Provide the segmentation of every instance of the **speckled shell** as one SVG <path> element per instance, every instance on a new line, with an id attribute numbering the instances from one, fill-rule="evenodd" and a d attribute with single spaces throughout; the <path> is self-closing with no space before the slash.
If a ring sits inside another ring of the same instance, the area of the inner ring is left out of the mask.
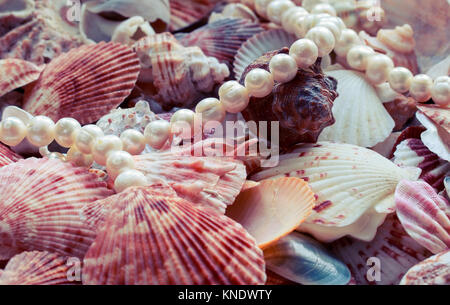
<path id="1" fill-rule="evenodd" d="M 83 270 L 83 284 L 264 284 L 266 279 L 264 258 L 261 250 L 257 247 L 254 239 L 238 224 L 229 218 L 207 210 L 195 207 L 192 203 L 175 196 L 150 188 L 132 188 L 98 203 L 110 206 L 104 222 L 100 228 L 96 239 L 85 256 Z"/>
<path id="2" fill-rule="evenodd" d="M 11 150 L 6 146 L 0 143 L 0 168 L 6 165 L 12 164 L 13 163 L 21 159 L 23 158 L 19 155 L 18 155 Z"/>
<path id="3" fill-rule="evenodd" d="M 403 285 L 450 285 L 450 249 L 441 253 L 435 255 L 412 267 L 403 278 L 400 284 Z"/>
<path id="4" fill-rule="evenodd" d="M 82 124 L 87 124 L 96 121 L 120 104 L 131 92 L 137 80 L 140 69 L 138 58 L 131 48 L 115 43 L 99 43 L 78 48 L 61 55 L 46 66 L 35 86 L 27 94 L 24 109 L 34 115 L 45 115 L 55 120 L 65 117 L 71 117 L 76 119 Z"/>
<path id="5" fill-rule="evenodd" d="M 1 168 L 0 173 L 0 259 L 7 259 L 20 252 L 36 250 L 62 254 L 62 255 L 82 257 L 94 239 L 96 233 L 87 227 L 80 218 L 81 208 L 87 203 L 102 199 L 114 193 L 105 187 L 105 183 L 99 182 L 94 174 L 89 173 L 86 169 L 74 167 L 70 164 L 55 160 L 29 158 Z"/>
<path id="6" fill-rule="evenodd" d="M 291 81 L 287 83 L 276 83 L 271 94 L 263 98 L 251 97 L 249 105 L 242 113 L 243 117 L 248 121 L 253 121 L 257 122 L 264 121 L 268 122 L 268 130 L 271 130 L 271 122 L 275 121 L 279 122 L 279 144 L 281 148 L 285 149 L 297 143 L 315 143 L 324 128 L 333 124 L 334 120 L 332 113 L 333 102 L 338 95 L 336 91 L 336 81 L 334 78 L 325 76 L 322 72 L 319 59 L 311 68 L 305 69 L 299 69 L 295 78 Z M 240 83 L 244 85 L 245 77 L 249 71 L 255 68 L 260 68 L 269 71 L 269 64 L 270 60 L 274 55 L 282 53 L 288 53 L 288 49 L 285 48 L 280 50 L 267 53 L 248 66 L 240 79 Z"/>
<path id="7" fill-rule="evenodd" d="M 285 176 L 304 178 L 316 195 L 316 203 L 312 213 L 304 223 L 300 225 L 299 230 L 308 232 L 321 241 L 330 242 L 344 236 L 349 235 L 362 240 L 369 241 L 373 239 L 377 229 L 383 222 L 387 214 L 395 211 L 394 191 L 397 185 L 402 179 L 409 179 L 416 180 L 419 174 L 417 170 L 410 171 L 400 168 L 374 151 L 352 145 L 323 142 L 316 144 L 307 144 L 299 145 L 289 153 L 280 156 L 280 161 L 277 167 L 263 170 L 251 176 L 250 180 L 259 181 L 269 178 L 275 178 Z"/>
<path id="8" fill-rule="evenodd" d="M 192 24 L 207 16 L 213 9 L 216 4 L 220 2 L 220 0 L 193 0 L 189 1 L 181 0 L 170 0 L 170 24 L 169 29 L 171 32 L 187 27 Z"/>
<path id="9" fill-rule="evenodd" d="M 68 262 L 68 258 L 47 252 L 32 251 L 34 252 L 24 252 L 13 257 L 8 263 L 2 273 L 0 273 L 0 285 L 62 285 L 77 284 L 74 282 L 70 281 L 68 276 L 72 267 Z"/>
<path id="10" fill-rule="evenodd" d="M 332 250 L 350 269 L 357 285 L 391 285 L 398 284 L 405 273 L 412 266 L 432 255 L 429 251 L 420 245 L 406 233 L 396 216 L 392 214 L 388 216 L 386 220 L 382 226 L 378 228 L 377 234 L 373 240 L 369 242 L 365 242 L 348 237 L 338 240 L 329 246 Z M 376 263 L 378 259 L 380 263 L 380 277 L 377 282 L 376 273 Z"/>
<path id="11" fill-rule="evenodd" d="M 436 254 L 450 248 L 450 203 L 443 197 L 438 195 L 431 186 L 424 182 L 420 181 L 415 182 L 407 181 L 401 181 L 397 187 L 395 195 L 397 214 L 403 226 L 410 236 L 433 253 Z"/>
<path id="12" fill-rule="evenodd" d="M 26 61 L 19 59 L 7 59 L 3 60 L 0 60 L 0 97 L 11 91 L 15 89 L 20 88 L 38 79 L 40 74 L 44 67 L 45 66 L 38 66 L 31 62 Z"/>

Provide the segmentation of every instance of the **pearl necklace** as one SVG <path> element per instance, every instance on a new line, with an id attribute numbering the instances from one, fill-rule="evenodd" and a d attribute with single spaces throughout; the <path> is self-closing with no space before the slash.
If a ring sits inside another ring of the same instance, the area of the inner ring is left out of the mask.
<path id="1" fill-rule="evenodd" d="M 260 15 L 281 26 L 289 33 L 295 33 L 299 39 L 290 46 L 289 54 L 276 54 L 269 63 L 269 72 L 263 69 L 255 68 L 246 75 L 243 87 L 238 81 L 227 81 L 219 88 L 219 99 L 207 98 L 199 102 L 194 110 L 182 109 L 174 113 L 170 122 L 163 120 L 153 121 L 147 125 L 143 134 L 135 130 L 125 130 L 120 137 L 112 135 L 104 135 L 103 131 L 96 125 L 81 126 L 79 122 L 72 118 L 62 118 L 55 124 L 50 118 L 43 116 L 34 117 L 19 108 L 20 115 L 6 117 L 0 124 L 0 138 L 3 143 L 12 146 L 17 145 L 26 138 L 31 144 L 41 148 L 40 152 L 44 155 L 53 156 L 46 147 L 54 140 L 61 146 L 69 149 L 67 155 L 56 155 L 61 159 L 72 162 L 78 166 L 90 167 L 94 162 L 106 167 L 108 174 L 114 181 L 115 191 L 120 192 L 131 186 L 144 186 L 149 183 L 143 173 L 137 170 L 132 155 L 141 154 L 147 144 L 156 149 L 161 149 L 180 124 L 186 124 L 192 128 L 197 115 L 201 115 L 203 123 L 211 121 L 223 122 L 227 113 L 239 113 L 247 107 L 251 96 L 261 98 L 271 94 L 275 82 L 285 83 L 295 78 L 298 68 L 306 68 L 315 63 L 318 58 L 326 56 L 334 50 L 338 55 L 346 58 L 350 67 L 365 73 L 366 77 L 374 86 L 388 82 L 392 89 L 399 93 L 408 93 L 419 102 L 425 102 L 432 97 L 436 104 L 450 105 L 450 78 L 446 76 L 439 77 L 434 81 L 425 74 L 413 75 L 407 68 L 395 67 L 391 59 L 386 55 L 377 53 L 369 46 L 365 46 L 355 31 L 346 28 L 344 22 L 337 16 L 333 7 L 326 4 L 320 4 L 313 8 L 312 14 L 288 0 L 255 0 L 255 8 Z"/>

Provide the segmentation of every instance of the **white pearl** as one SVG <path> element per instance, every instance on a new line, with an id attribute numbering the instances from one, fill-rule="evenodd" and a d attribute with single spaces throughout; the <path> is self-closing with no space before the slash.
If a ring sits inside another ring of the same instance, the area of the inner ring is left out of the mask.
<path id="1" fill-rule="evenodd" d="M 84 126 L 75 133 L 75 145 L 79 151 L 85 154 L 91 154 L 91 147 L 94 141 L 97 137 L 101 137 L 105 134 L 103 132 L 98 126 L 90 124 L 91 125 L 88 125 Z"/>
<path id="2" fill-rule="evenodd" d="M 72 146 L 67 153 L 66 160 L 67 161 L 72 163 L 76 166 L 83 167 L 90 167 L 93 163 L 93 159 L 92 155 L 88 154 L 85 154 L 80 151 L 74 146 Z"/>
<path id="3" fill-rule="evenodd" d="M 296 77 L 298 68 L 296 61 L 292 56 L 285 54 L 277 54 L 270 59 L 269 68 L 274 80 L 278 82 L 285 83 L 290 81 Z"/>
<path id="4" fill-rule="evenodd" d="M 106 165 L 106 161 L 110 154 L 115 151 L 119 151 L 123 149 L 123 144 L 119 137 L 112 135 L 106 135 L 108 136 L 99 137 L 94 140 L 92 147 L 92 155 L 95 162 L 102 166 Z"/>
<path id="5" fill-rule="evenodd" d="M 433 86 L 431 91 L 432 95 L 432 98 L 435 103 L 441 106 L 447 107 L 450 106 L 450 77 L 446 76 L 443 76 L 436 78 Z"/>
<path id="6" fill-rule="evenodd" d="M 432 78 L 427 75 L 423 74 L 419 74 L 419 75 L 414 76 L 411 82 L 411 86 L 409 92 L 410 94 L 416 101 L 420 102 L 424 102 L 428 101 L 431 97 L 431 91 L 433 84 Z"/>
<path id="7" fill-rule="evenodd" d="M 189 138 L 193 136 L 194 132 L 194 124 L 196 116 L 194 111 L 187 109 L 181 109 L 176 111 L 171 118 L 171 133 L 175 134 L 184 138 Z"/>
<path id="8" fill-rule="evenodd" d="M 294 22 L 293 26 L 295 34 L 298 38 L 304 38 L 307 32 L 316 25 L 319 20 L 319 18 L 315 15 L 308 14 L 308 15 L 301 16 L 297 18 Z"/>
<path id="9" fill-rule="evenodd" d="M 377 55 L 369 56 L 366 69 L 366 78 L 374 85 L 378 85 L 387 81 L 391 70 L 394 68 L 394 64 L 391 58 L 386 55 L 382 54 L 375 54 Z"/>
<path id="10" fill-rule="evenodd" d="M 282 14 L 281 22 L 283 29 L 289 33 L 294 33 L 295 31 L 294 23 L 296 19 L 300 18 L 299 17 L 307 15 L 308 13 L 304 8 L 295 6 L 297 7 L 294 7 L 290 8 Z"/>
<path id="11" fill-rule="evenodd" d="M 375 51 L 371 48 L 367 46 L 359 45 L 351 47 L 347 54 L 347 62 L 350 67 L 356 70 L 363 71 L 366 69 L 368 60 L 369 57 L 375 54 Z"/>
<path id="12" fill-rule="evenodd" d="M 80 123 L 76 120 L 72 118 L 62 118 L 56 123 L 55 128 L 55 141 L 60 145 L 65 148 L 69 148 L 74 145 L 75 141 L 75 137 L 76 133 L 81 127 Z"/>
<path id="13" fill-rule="evenodd" d="M 126 170 L 135 169 L 135 163 L 133 158 L 132 155 L 127 152 L 123 151 L 115 151 L 111 153 L 107 159 L 106 164 L 107 171 L 109 176 L 114 180 L 121 173 Z"/>
<path id="14" fill-rule="evenodd" d="M 162 148 L 169 139 L 171 132 L 171 124 L 164 120 L 157 120 L 153 121 L 146 126 L 144 133 L 146 143 L 150 145 L 153 149 L 158 149 Z"/>
<path id="15" fill-rule="evenodd" d="M 223 104 L 227 112 L 234 113 L 238 113 L 244 110 L 247 106 L 249 102 L 249 93 L 247 89 L 236 81 L 226 81 L 219 89 L 219 99 Z"/>
<path id="16" fill-rule="evenodd" d="M 358 35 L 354 30 L 350 29 L 345 29 L 343 30 L 342 30 L 340 38 L 337 42 L 335 46 L 334 50 L 338 56 L 345 57 L 349 51 L 353 46 L 361 44 L 361 41 Z"/>
<path id="17" fill-rule="evenodd" d="M 126 170 L 117 176 L 114 183 L 114 187 L 116 192 L 119 193 L 125 190 L 130 187 L 141 186 L 146 186 L 148 183 L 147 179 L 143 173 L 139 171 L 135 170 Z"/>
<path id="18" fill-rule="evenodd" d="M 306 68 L 314 64 L 318 57 L 318 48 L 314 42 L 309 39 L 301 39 L 296 41 L 292 44 L 290 48 L 289 55 L 294 58 L 299 68 Z"/>
<path id="19" fill-rule="evenodd" d="M 336 16 L 337 15 L 336 11 L 334 7 L 327 3 L 321 3 L 314 6 L 314 7 L 311 11 L 312 14 L 317 14 L 324 13 L 328 14 L 332 16 Z"/>
<path id="20" fill-rule="evenodd" d="M 144 135 L 140 132 L 136 130 L 132 129 L 128 129 L 123 132 L 120 136 L 123 145 L 123 149 L 127 152 L 132 155 L 137 155 L 141 153 L 145 148 L 145 139 Z"/>
<path id="21" fill-rule="evenodd" d="M 245 85 L 250 95 L 255 97 L 260 98 L 264 97 L 268 95 L 272 92 L 274 85 L 274 81 L 273 77 L 271 73 L 263 69 L 259 68 L 255 68 L 248 72 L 245 78 Z"/>
<path id="22" fill-rule="evenodd" d="M 339 40 L 341 35 L 341 30 L 335 23 L 328 19 L 326 19 L 319 21 L 320 22 L 316 25 L 319 26 L 324 27 L 330 30 L 332 33 L 335 39 L 335 42 Z"/>
<path id="23" fill-rule="evenodd" d="M 335 39 L 333 34 L 328 28 L 320 26 L 316 26 L 308 31 L 306 35 L 306 38 L 310 39 L 317 45 L 319 52 L 319 57 L 322 57 L 331 53 L 335 45 Z"/>
<path id="24" fill-rule="evenodd" d="M 33 145 L 38 147 L 45 146 L 49 145 L 54 139 L 55 135 L 55 124 L 51 118 L 44 116 L 35 116 L 30 122 L 28 126 L 27 135 L 27 140 Z"/>
<path id="25" fill-rule="evenodd" d="M 25 137 L 27 133 L 27 128 L 23 122 L 19 118 L 13 117 L 7 117 L 1 121 L 0 130 L 0 137 L 2 142 L 7 145 L 11 146 L 15 146 L 21 143 Z"/>
<path id="26" fill-rule="evenodd" d="M 267 15 L 270 21 L 271 21 L 277 24 L 281 24 L 282 13 L 283 14 L 287 10 L 291 8 L 295 7 L 295 5 L 292 1 L 286 0 L 276 0 L 271 2 L 270 2 L 268 6 L 267 7 Z"/>
<path id="27" fill-rule="evenodd" d="M 267 6 L 270 5 L 268 4 L 274 0 L 255 0 L 254 3 L 255 9 L 258 14 L 259 15 L 265 18 L 267 18 Z"/>
<path id="28" fill-rule="evenodd" d="M 404 93 L 409 91 L 413 75 L 409 69 L 402 67 L 396 67 L 391 70 L 391 71 L 388 78 L 389 84 L 391 88 L 395 91 L 399 93 Z"/>
<path id="29" fill-rule="evenodd" d="M 209 121 L 223 122 L 226 116 L 226 111 L 222 103 L 218 99 L 214 98 L 205 98 L 196 105 L 195 111 L 197 114 L 201 114 L 202 122 L 211 122 Z"/>

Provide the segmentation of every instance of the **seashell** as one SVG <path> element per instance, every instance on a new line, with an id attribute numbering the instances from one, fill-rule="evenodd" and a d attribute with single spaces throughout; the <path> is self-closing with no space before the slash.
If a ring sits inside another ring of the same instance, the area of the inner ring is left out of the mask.
<path id="1" fill-rule="evenodd" d="M 11 150 L 6 146 L 2 144 L 0 144 L 0 168 L 6 165 L 8 165 L 18 161 L 23 158 L 22 157 Z"/>
<path id="2" fill-rule="evenodd" d="M 296 178 L 281 178 L 276 180 L 265 180 L 253 187 L 241 192 L 234 203 L 227 210 L 226 215 L 241 224 L 256 240 L 259 247 L 263 249 L 273 244 L 296 229 L 311 213 L 315 200 L 314 195 L 307 183 L 300 179 Z"/>
<path id="3" fill-rule="evenodd" d="M 185 47 L 180 44 L 171 33 L 163 33 L 143 38 L 136 43 L 134 47 L 140 59 L 142 70 L 139 77 L 138 86 L 149 96 L 160 104 L 165 110 L 169 110 L 175 107 L 186 107 L 191 105 L 205 94 L 212 91 L 215 85 L 221 83 L 225 78 L 229 76 L 229 70 L 225 64 L 220 64 L 215 58 L 205 56 L 199 47 Z"/>
<path id="4" fill-rule="evenodd" d="M 396 147 L 393 162 L 402 167 L 419 167 L 422 171 L 420 178 L 432 186 L 435 190 L 442 191 L 444 188 L 444 178 L 450 174 L 450 163 L 447 162 L 441 159 L 427 148 L 420 139 L 411 138 L 403 141 L 398 145 Z"/>
<path id="5" fill-rule="evenodd" d="M 220 0 L 193 0 L 189 1 L 181 0 L 170 0 L 170 20 L 169 31 L 173 32 L 189 26 L 197 22 L 208 15 L 213 9 L 216 4 L 220 2 Z"/>
<path id="6" fill-rule="evenodd" d="M 0 24 L 4 24 L 8 26 L 0 26 L 0 58 L 16 58 L 30 61 L 38 65 L 46 64 L 52 59 L 59 55 L 83 44 L 82 38 L 78 30 L 77 25 L 70 20 L 68 12 L 71 9 L 65 0 L 36 0 L 33 6 L 26 1 L 28 9 L 20 17 L 14 14 L 0 16 Z M 14 0 L 14 6 L 19 1 Z M 28 13 L 32 11 L 31 15 Z"/>
<path id="7" fill-rule="evenodd" d="M 26 18 L 30 16 L 35 8 L 35 2 L 32 0 L 4 0 L 1 4 L 0 18 L 8 16 L 12 16 L 16 18 Z"/>
<path id="8" fill-rule="evenodd" d="M 228 3 L 219 14 L 214 12 L 210 15 L 208 22 L 212 23 L 219 20 L 230 18 L 242 19 L 246 19 L 251 21 L 255 23 L 259 23 L 259 19 L 253 11 L 249 7 L 244 4 L 240 3 Z"/>
<path id="9" fill-rule="evenodd" d="M 244 166 L 241 161 L 226 157 L 206 157 L 194 155 L 188 155 L 176 154 L 170 151 L 166 152 L 155 152 L 137 156 L 134 156 L 136 167 L 145 174 L 148 180 L 160 183 L 169 187 L 181 197 L 192 202 L 196 205 L 212 209 L 224 215 L 226 207 L 233 203 L 241 190 L 246 180 L 246 171 Z"/>
<path id="10" fill-rule="evenodd" d="M 450 161 L 450 109 L 441 108 L 431 105 L 418 106 L 419 111 L 416 113 L 416 117 L 427 130 L 421 134 L 421 139 L 422 141 L 428 149 L 437 155 L 442 159 L 446 161 Z"/>
<path id="11" fill-rule="evenodd" d="M 397 146 L 403 141 L 407 139 L 420 139 L 421 135 L 426 129 L 425 127 L 421 126 L 409 126 L 401 132 L 394 145 L 390 155 L 387 158 L 391 159 L 394 158 L 394 153 Z"/>
<path id="12" fill-rule="evenodd" d="M 338 80 L 337 91 L 339 95 L 334 102 L 332 111 L 336 122 L 331 126 L 325 128 L 319 137 L 319 141 L 331 141 L 343 143 L 353 144 L 364 147 L 372 147 L 386 139 L 390 135 L 394 128 L 395 122 L 383 106 L 373 87 L 365 78 L 361 73 L 347 70 L 328 71 L 326 74 Z"/>
<path id="13" fill-rule="evenodd" d="M 264 284 L 266 279 L 264 261 L 262 251 L 257 247 L 254 239 L 237 223 L 227 217 L 208 210 L 195 207 L 192 203 L 176 196 L 160 193 L 154 188 L 137 187 L 129 189 L 119 194 L 96 203 L 109 206 L 107 216 L 98 231 L 97 237 L 85 256 L 83 270 L 83 284 L 177 284 Z"/>
<path id="14" fill-rule="evenodd" d="M 298 284 L 282 277 L 275 273 L 269 270 L 266 270 L 267 278 L 265 285 L 298 285 Z"/>
<path id="15" fill-rule="evenodd" d="M 298 229 L 311 234 L 320 241 L 330 242 L 346 235 L 350 235 L 361 240 L 369 241 L 373 239 L 377 229 L 383 222 L 387 214 L 395 211 L 394 191 L 400 180 L 407 179 L 416 180 L 420 174 L 415 170 L 402 169 L 374 151 L 353 145 L 323 142 L 316 144 L 304 144 L 296 146 L 291 152 L 280 156 L 278 167 L 264 169 L 248 178 L 257 182 L 269 178 L 274 179 L 280 177 L 297 177 L 307 181 L 312 190 L 316 195 L 316 203 L 312 213 Z"/>
<path id="16" fill-rule="evenodd" d="M 405 275 L 401 280 L 400 285 L 449 285 L 450 281 L 450 249 L 441 253 L 435 255 L 412 267 Z"/>
<path id="17" fill-rule="evenodd" d="M 24 86 L 37 80 L 42 70 L 43 70 L 43 66 L 40 67 L 31 62 L 29 62 L 19 59 L 5 59 L 0 61 L 0 75 L 2 75 L 0 82 L 0 97 L 11 91 L 15 89 L 20 88 Z"/>
<path id="18" fill-rule="evenodd" d="M 397 144 L 396 142 L 401 135 L 401 132 L 394 132 L 384 141 L 378 144 L 371 148 L 369 149 L 373 150 L 381 155 L 386 158 L 390 159 L 392 154 L 392 152 Z"/>
<path id="19" fill-rule="evenodd" d="M 132 49 L 117 43 L 101 43 L 92 45 L 87 45 L 70 51 L 53 60 L 43 71 L 35 86 L 28 91 L 24 105 L 24 109 L 34 115 L 45 115 L 55 120 L 65 117 L 72 117 L 76 119 L 82 124 L 86 124 L 96 121 L 111 110 L 117 107 L 131 92 L 136 82 L 140 70 L 138 58 Z"/>
<path id="20" fill-rule="evenodd" d="M 307 69 L 299 69 L 296 76 L 292 81 L 285 83 L 276 83 L 271 94 L 263 98 L 251 97 L 249 105 L 242 113 L 244 120 L 258 122 L 262 121 L 269 122 L 267 130 L 272 130 L 272 122 L 279 122 L 279 146 L 284 149 L 289 147 L 296 143 L 315 142 L 324 128 L 333 124 L 334 120 L 331 109 L 333 102 L 337 96 L 335 79 L 324 75 L 320 67 L 320 59 L 311 67 Z M 280 50 L 267 53 L 246 68 L 241 78 L 240 82 L 243 86 L 245 77 L 249 71 L 255 68 L 262 68 L 269 72 L 269 63 L 271 58 L 275 55 L 281 53 L 288 53 L 288 49 L 285 48 Z"/>
<path id="21" fill-rule="evenodd" d="M 443 251 L 449 249 L 450 245 L 450 203 L 445 198 L 438 195 L 429 184 L 421 181 L 414 182 L 406 181 L 401 181 L 397 187 L 395 195 L 397 213 L 398 217 L 408 234 L 420 244 L 435 254 Z"/>
<path id="22" fill-rule="evenodd" d="M 207 56 L 216 58 L 220 63 L 225 63 L 231 67 L 238 51 L 244 43 L 257 34 L 262 32 L 263 30 L 259 24 L 245 19 L 223 19 L 208 24 L 182 37 L 179 41 L 184 46 L 189 47 L 198 46 L 204 53 Z"/>
<path id="23" fill-rule="evenodd" d="M 347 265 L 355 279 L 355 284 L 360 285 L 395 285 L 399 283 L 402 277 L 410 267 L 425 259 L 431 255 L 429 251 L 420 245 L 406 233 L 395 214 L 392 214 L 387 217 L 385 222 L 378 230 L 377 234 L 373 240 L 369 242 L 362 241 L 347 237 L 337 240 L 329 246 L 332 252 Z M 376 271 L 377 266 L 380 267 L 378 277 Z"/>
<path id="24" fill-rule="evenodd" d="M 426 74 L 434 79 L 435 79 L 441 76 L 449 76 L 450 74 L 450 54 L 448 57 L 443 60 L 439 62 L 427 70 Z"/>
<path id="25" fill-rule="evenodd" d="M 70 281 L 68 276 L 72 267 L 66 262 L 68 262 L 67 258 L 47 252 L 31 251 L 33 252 L 24 252 L 13 257 L 8 263 L 2 273 L 0 273 L 0 285 L 61 285 L 74 284 L 74 282 Z"/>
<path id="26" fill-rule="evenodd" d="M 450 177 L 445 177 L 444 180 L 444 184 L 447 196 L 447 198 L 450 198 Z"/>
<path id="27" fill-rule="evenodd" d="M 0 259 L 7 259 L 23 251 L 39 250 L 70 256 L 82 257 L 94 239 L 96 233 L 83 223 L 79 215 L 83 206 L 88 203 L 107 197 L 113 193 L 105 187 L 105 183 L 99 182 L 94 174 L 90 174 L 86 169 L 76 167 L 55 159 L 40 159 L 30 158 L 0 168 Z"/>
<path id="28" fill-rule="evenodd" d="M 415 114 L 417 110 L 416 106 L 416 102 L 413 98 L 404 96 L 405 95 L 401 95 L 390 102 L 384 102 L 383 105 L 395 122 L 394 131 L 401 131 L 405 125 Z"/>
<path id="29" fill-rule="evenodd" d="M 233 71 L 237 80 L 241 79 L 245 69 L 257 59 L 267 52 L 280 49 L 292 45 L 297 39 L 295 35 L 287 33 L 287 32 L 281 29 L 272 29 L 255 35 L 242 44 L 242 45 L 237 52 L 233 65 Z"/>
<path id="30" fill-rule="evenodd" d="M 268 269 L 277 274 L 290 280 L 301 284 L 310 285 L 345 285 L 350 282 L 351 276 L 349 269 L 340 261 L 319 243 L 313 239 L 297 232 L 294 232 L 282 238 L 280 241 L 264 250 L 264 255 Z"/>

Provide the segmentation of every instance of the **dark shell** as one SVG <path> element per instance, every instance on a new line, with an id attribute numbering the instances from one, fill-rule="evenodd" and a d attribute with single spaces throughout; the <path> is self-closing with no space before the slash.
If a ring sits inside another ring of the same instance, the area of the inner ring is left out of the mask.
<path id="1" fill-rule="evenodd" d="M 333 103 L 339 94 L 336 92 L 337 82 L 333 77 L 325 76 L 322 71 L 319 59 L 314 65 L 307 69 L 299 69 L 296 76 L 292 81 L 285 83 L 276 83 L 271 94 L 263 98 L 259 98 L 251 97 L 249 105 L 242 113 L 244 117 L 247 121 L 268 121 L 269 130 L 271 130 L 270 121 L 280 121 L 280 129 L 279 144 L 281 148 L 288 148 L 293 145 L 299 143 L 313 143 L 317 142 L 318 137 L 324 128 L 331 125 L 335 122 L 332 112 Z M 283 49 L 266 53 L 246 68 L 240 80 L 240 84 L 244 84 L 245 77 L 249 71 L 255 68 L 260 68 L 269 71 L 269 63 L 271 58 L 277 54 L 290 52 L 288 48 Z"/>
<path id="2" fill-rule="evenodd" d="M 417 110 L 415 101 L 413 98 L 404 96 L 403 95 L 390 102 L 383 103 L 383 105 L 389 113 L 395 122 L 394 132 L 401 131 L 403 127 L 409 119 L 413 117 Z"/>

